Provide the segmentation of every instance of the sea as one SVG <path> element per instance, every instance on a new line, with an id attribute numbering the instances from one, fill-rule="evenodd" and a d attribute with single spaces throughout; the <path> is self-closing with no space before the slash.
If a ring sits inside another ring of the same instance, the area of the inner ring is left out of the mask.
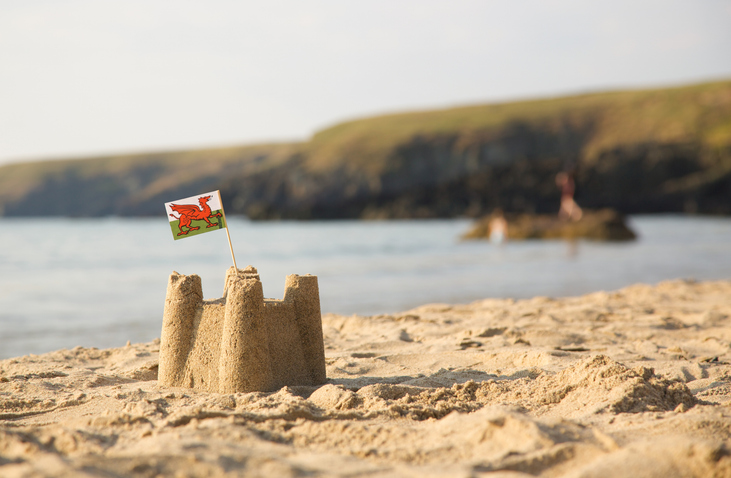
<path id="1" fill-rule="evenodd" d="M 349 315 L 396 314 L 426 303 L 462 304 L 486 298 L 566 297 L 602 290 L 611 291 L 636 283 L 654 284 L 669 279 L 715 280 L 731 278 L 731 218 L 663 215 L 628 217 L 629 225 L 639 236 L 632 242 L 533 240 L 494 244 L 488 241 L 463 241 L 459 237 L 471 227 L 470 220 L 320 221 L 253 222 L 241 217 L 228 217 L 231 243 L 239 269 L 251 264 L 259 270 L 266 298 L 282 298 L 287 274 L 312 274 L 318 276 L 322 312 Z M 0 359 L 78 346 L 104 348 L 152 340 L 160 335 L 168 276 L 173 272 L 201 275 L 205 299 L 222 297 L 225 273 L 233 262 L 225 229 L 174 241 L 168 222 L 161 218 L 114 218 L 92 219 L 54 218 L 0 218 Z"/>

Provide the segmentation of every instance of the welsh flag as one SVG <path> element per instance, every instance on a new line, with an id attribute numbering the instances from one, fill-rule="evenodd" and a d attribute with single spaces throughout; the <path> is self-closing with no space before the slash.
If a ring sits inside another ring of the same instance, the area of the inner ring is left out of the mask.
<path id="1" fill-rule="evenodd" d="M 220 229 L 226 228 L 225 216 L 219 190 L 210 192 L 166 203 L 165 206 L 173 236 L 176 240 Z"/>

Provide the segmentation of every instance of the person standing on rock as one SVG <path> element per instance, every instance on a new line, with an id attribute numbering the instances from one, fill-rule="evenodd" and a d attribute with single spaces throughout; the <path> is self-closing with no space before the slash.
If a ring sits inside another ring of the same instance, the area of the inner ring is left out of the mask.
<path id="1" fill-rule="evenodd" d="M 561 220 L 565 221 L 569 220 L 574 221 L 580 220 L 583 214 L 582 210 L 574 200 L 575 188 L 575 174 L 573 170 L 558 173 L 556 177 L 556 184 L 561 190 L 561 201 L 558 215 Z"/>

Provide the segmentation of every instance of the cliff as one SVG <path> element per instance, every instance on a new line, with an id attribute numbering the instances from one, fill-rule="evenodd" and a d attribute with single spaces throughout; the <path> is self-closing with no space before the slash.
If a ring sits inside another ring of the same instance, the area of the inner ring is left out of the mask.
<path id="1" fill-rule="evenodd" d="M 615 92 L 398 114 L 348 121 L 319 132 L 305 143 L 261 145 L 222 149 L 18 164 L 0 168 L 0 210 L 7 216 L 67 215 L 76 216 L 128 215 L 163 215 L 161 204 L 168 199 L 196 194 L 201 190 L 220 189 L 229 214 L 243 214 L 255 219 L 414 218 L 467 216 L 479 217 L 498 207 L 512 213 L 552 213 L 558 208 L 559 192 L 554 182 L 555 174 L 570 165 L 577 170 L 577 200 L 582 207 L 593 209 L 611 207 L 622 213 L 688 212 L 731 215 L 731 80 L 676 88 Z"/>

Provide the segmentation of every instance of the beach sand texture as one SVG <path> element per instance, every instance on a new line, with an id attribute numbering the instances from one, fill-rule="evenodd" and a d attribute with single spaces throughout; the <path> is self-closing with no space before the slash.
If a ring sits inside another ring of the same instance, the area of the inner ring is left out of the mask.
<path id="1" fill-rule="evenodd" d="M 78 348 L 0 361 L 0 477 L 166 476 L 387 477 L 692 477 L 731 476 L 731 282 L 670 281 L 655 286 L 637 285 L 614 292 L 598 292 L 580 297 L 557 299 L 541 297 L 521 301 L 488 299 L 465 305 L 430 304 L 397 314 L 371 317 L 322 315 L 328 383 L 320 386 L 290 386 L 274 392 L 216 393 L 160 385 L 157 380 L 159 341 L 105 350 Z"/>

